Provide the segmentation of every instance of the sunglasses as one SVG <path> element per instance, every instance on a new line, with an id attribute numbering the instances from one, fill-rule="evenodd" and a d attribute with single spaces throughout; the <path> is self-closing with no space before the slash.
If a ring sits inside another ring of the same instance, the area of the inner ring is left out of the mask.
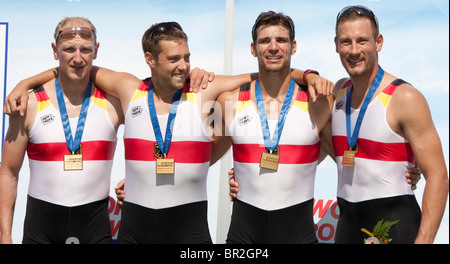
<path id="1" fill-rule="evenodd" d="M 349 15 L 352 11 L 358 12 L 357 13 L 358 15 L 363 16 L 369 17 L 371 19 L 375 21 L 377 28 L 379 27 L 378 22 L 376 17 L 372 11 L 366 7 L 361 5 L 355 5 L 353 6 L 348 6 L 342 9 L 338 14 L 336 19 L 336 23 L 342 18 Z"/>
<path id="2" fill-rule="evenodd" d="M 74 38 L 78 34 L 81 38 L 86 39 L 95 39 L 95 30 L 92 29 L 87 27 L 81 27 L 73 28 L 75 27 L 71 28 L 66 28 L 58 32 L 56 39 L 60 38 L 63 40 L 70 40 Z"/>
<path id="3" fill-rule="evenodd" d="M 150 39 L 154 36 L 161 34 L 166 32 L 172 28 L 176 28 L 182 31 L 183 31 L 182 27 L 176 22 L 164 22 L 156 25 L 150 33 Z"/>

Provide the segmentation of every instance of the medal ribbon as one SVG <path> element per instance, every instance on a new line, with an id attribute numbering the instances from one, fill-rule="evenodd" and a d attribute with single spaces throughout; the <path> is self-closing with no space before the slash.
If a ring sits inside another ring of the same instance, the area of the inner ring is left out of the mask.
<path id="1" fill-rule="evenodd" d="M 182 93 L 182 89 L 177 90 L 173 98 L 169 113 L 164 142 L 163 140 L 156 112 L 154 100 L 153 95 L 153 85 L 151 79 L 150 81 L 148 93 L 148 105 L 152 124 L 158 146 L 163 154 L 167 154 L 171 143 L 172 137 L 173 126 L 178 106 L 179 101 Z"/>
<path id="2" fill-rule="evenodd" d="M 378 65 L 378 72 L 374 80 L 371 85 L 362 105 L 352 134 L 351 133 L 351 92 L 352 86 L 351 84 L 347 92 L 346 107 L 346 120 L 347 140 L 349 147 L 353 150 L 357 143 L 357 140 L 363 118 L 370 102 L 375 92 L 378 88 L 384 75 L 383 69 Z"/>
<path id="3" fill-rule="evenodd" d="M 78 120 L 76 131 L 74 137 L 72 137 L 72 134 L 69 120 L 67 110 L 65 103 L 64 98 L 59 79 L 59 76 L 55 81 L 56 92 L 57 96 L 58 104 L 62 121 L 62 123 L 65 135 L 67 147 L 72 154 L 80 148 L 81 141 L 83 133 L 87 115 L 88 108 L 90 100 L 92 84 L 91 80 L 90 80 L 86 89 Z"/>
<path id="4" fill-rule="evenodd" d="M 261 124 L 264 141 L 266 147 L 270 152 L 270 153 L 278 147 L 278 145 L 284 125 L 291 102 L 293 95 L 295 87 L 295 80 L 291 79 L 288 90 L 286 94 L 278 120 L 277 126 L 271 139 L 270 132 L 262 94 L 260 85 L 259 80 L 256 80 L 255 87 L 255 95 Z"/>

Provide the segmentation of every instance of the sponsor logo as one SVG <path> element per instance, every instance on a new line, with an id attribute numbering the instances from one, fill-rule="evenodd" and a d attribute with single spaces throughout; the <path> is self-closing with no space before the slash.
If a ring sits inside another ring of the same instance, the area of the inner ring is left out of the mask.
<path id="1" fill-rule="evenodd" d="M 144 109 L 140 106 L 136 106 L 132 108 L 131 111 L 132 118 L 133 118 L 141 114 L 143 110 Z"/>
<path id="2" fill-rule="evenodd" d="M 46 125 L 54 121 L 55 117 L 55 116 L 51 114 L 47 114 L 47 115 L 41 117 L 40 119 L 43 124 Z"/>
<path id="3" fill-rule="evenodd" d="M 343 100 L 340 100 L 336 102 L 335 110 L 337 113 L 337 111 L 342 109 L 344 105 L 344 104 Z"/>
<path id="4" fill-rule="evenodd" d="M 238 124 L 241 126 L 245 125 L 250 123 L 252 118 L 248 115 L 246 115 L 238 119 Z"/>

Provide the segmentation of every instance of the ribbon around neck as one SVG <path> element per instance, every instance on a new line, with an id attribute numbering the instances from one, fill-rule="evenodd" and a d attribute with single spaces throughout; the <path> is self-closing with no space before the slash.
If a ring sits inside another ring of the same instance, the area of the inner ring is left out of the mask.
<path id="1" fill-rule="evenodd" d="M 153 85 L 151 79 L 148 90 L 148 104 L 150 116 L 154 131 L 156 140 L 159 147 L 163 154 L 167 155 L 171 143 L 172 137 L 173 127 L 179 102 L 182 93 L 182 89 L 177 90 L 173 97 L 172 102 L 169 113 L 166 130 L 164 141 L 161 132 L 157 116 L 156 111 L 153 95 Z"/>
<path id="2" fill-rule="evenodd" d="M 346 107 L 346 122 L 347 140 L 349 147 L 353 150 L 357 144 L 357 140 L 361 126 L 363 118 L 370 102 L 375 92 L 378 88 L 383 78 L 384 74 L 384 70 L 378 65 L 378 72 L 370 87 L 364 100 L 357 118 L 357 120 L 352 134 L 351 131 L 351 91 L 354 85 L 350 85 L 347 92 Z"/>
<path id="3" fill-rule="evenodd" d="M 77 127 L 73 138 L 72 135 L 67 109 L 65 103 L 64 98 L 59 79 L 57 76 L 55 83 L 57 98 L 63 127 L 67 146 L 69 150 L 72 154 L 80 148 L 80 146 L 84 129 L 91 95 L 92 83 L 90 79 L 85 92 L 83 101 L 78 119 Z"/>
<path id="4" fill-rule="evenodd" d="M 270 136 L 270 132 L 263 98 L 260 85 L 259 80 L 256 80 L 255 87 L 255 94 L 262 130 L 265 145 L 267 149 L 271 152 L 277 148 L 286 119 L 287 115 L 291 102 L 295 88 L 295 82 L 292 78 L 290 81 L 289 87 L 284 100 L 280 114 L 278 118 L 278 122 L 272 138 Z"/>

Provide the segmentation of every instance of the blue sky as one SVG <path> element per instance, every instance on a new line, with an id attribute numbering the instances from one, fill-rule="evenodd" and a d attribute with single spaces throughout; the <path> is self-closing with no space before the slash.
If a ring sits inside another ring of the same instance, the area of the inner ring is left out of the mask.
<path id="1" fill-rule="evenodd" d="M 296 26 L 296 37 L 299 47 L 293 58 L 292 67 L 303 69 L 316 69 L 325 77 L 334 82 L 347 75 L 335 51 L 333 40 L 336 15 L 345 6 L 353 4 L 366 5 L 374 11 L 380 23 L 380 30 L 385 40 L 383 49 L 380 53 L 380 65 L 387 71 L 411 83 L 424 94 L 428 101 L 437 130 L 440 135 L 448 169 L 449 139 L 449 2 L 445 0 L 425 1 L 393 0 L 334 1 L 264 0 L 234 0 L 233 74 L 257 71 L 256 59 L 250 55 L 251 28 L 259 12 L 271 10 L 284 13 L 292 17 Z M 178 21 L 189 36 L 189 44 L 192 55 L 192 65 L 222 74 L 224 70 L 225 0 L 195 0 L 191 1 L 171 0 L 128 1 L 106 0 L 20 0 L 0 0 L 0 22 L 9 22 L 8 91 L 20 80 L 57 65 L 52 56 L 50 44 L 56 24 L 65 16 L 86 16 L 96 25 L 100 44 L 99 54 L 95 64 L 116 70 L 129 72 L 140 78 L 148 77 L 150 72 L 144 61 L 140 43 L 143 32 L 154 23 L 165 21 Z M 334 163 L 327 159 L 319 168 L 316 179 L 316 198 L 334 199 L 336 171 Z M 122 149 L 118 147 L 112 184 L 123 175 L 123 158 Z M 437 242 L 448 243 L 448 204 Z M 24 163 L 21 175 L 19 193 L 26 193 L 28 164 Z M 16 213 L 16 233 L 21 234 L 20 226 L 24 214 L 19 208 Z M 218 175 L 216 166 L 210 172 L 210 189 L 214 189 Z M 211 218 L 215 217 L 217 209 L 214 205 L 217 198 L 215 194 L 209 195 L 212 205 L 210 209 Z M 423 190 L 423 179 L 416 194 L 420 201 Z M 211 232 L 215 235 L 215 222 L 211 220 Z M 23 196 L 19 196 L 18 203 L 23 203 Z"/>

